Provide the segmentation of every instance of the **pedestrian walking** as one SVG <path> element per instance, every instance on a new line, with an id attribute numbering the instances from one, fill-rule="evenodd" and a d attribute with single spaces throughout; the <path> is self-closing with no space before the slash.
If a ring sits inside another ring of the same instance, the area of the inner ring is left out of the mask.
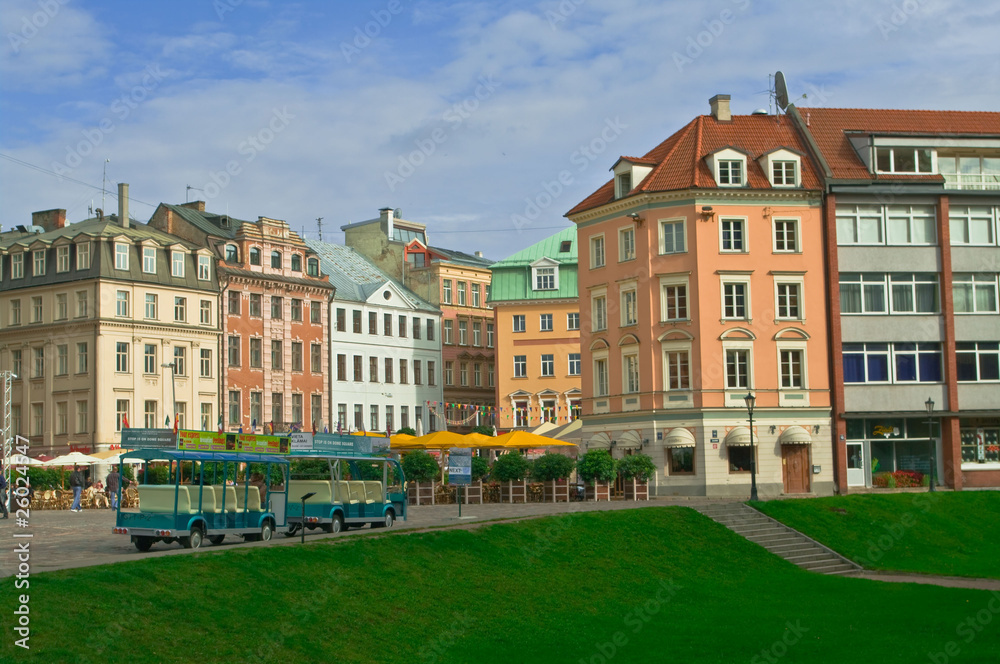
<path id="1" fill-rule="evenodd" d="M 81 496 L 84 484 L 84 480 L 83 475 L 80 471 L 78 465 L 74 465 L 74 468 L 70 475 L 69 483 L 74 495 L 71 507 L 71 512 L 81 512 Z"/>
<path id="2" fill-rule="evenodd" d="M 117 469 L 113 468 L 106 478 L 106 487 L 110 500 L 110 509 L 117 509 L 119 488 L 121 485 L 121 477 Z"/>
<path id="3" fill-rule="evenodd" d="M 7 505 L 9 496 L 8 493 L 8 485 L 3 470 L 2 464 L 0 464 L 0 495 L 3 495 L 0 499 L 0 509 L 3 513 L 2 519 L 8 519 L 9 517 L 8 509 Z"/>

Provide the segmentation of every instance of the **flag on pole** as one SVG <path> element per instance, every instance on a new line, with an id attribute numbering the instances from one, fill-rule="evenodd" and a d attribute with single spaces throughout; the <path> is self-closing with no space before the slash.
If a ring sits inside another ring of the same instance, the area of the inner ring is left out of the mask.
<path id="1" fill-rule="evenodd" d="M 169 416 L 166 416 L 165 419 L 165 428 L 170 428 L 170 420 Z"/>
<path id="2" fill-rule="evenodd" d="M 223 417 L 220 413 L 218 420 L 218 432 L 221 433 L 225 430 L 224 429 Z"/>
<path id="3" fill-rule="evenodd" d="M 130 425 L 129 425 L 127 413 L 123 413 L 122 422 L 122 428 L 130 428 Z"/>
<path id="4" fill-rule="evenodd" d="M 174 422 L 173 431 L 175 434 L 178 433 L 179 429 L 179 414 L 175 413 L 175 417 Z"/>

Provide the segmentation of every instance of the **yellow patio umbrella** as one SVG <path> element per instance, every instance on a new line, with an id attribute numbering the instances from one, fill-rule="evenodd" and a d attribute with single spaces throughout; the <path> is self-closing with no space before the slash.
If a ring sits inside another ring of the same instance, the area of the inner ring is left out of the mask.
<path id="1" fill-rule="evenodd" d="M 510 448 L 535 448 L 555 446 L 575 446 L 575 444 L 535 434 L 521 430 L 515 430 L 494 438 L 495 446 Z"/>
<path id="2" fill-rule="evenodd" d="M 492 447 L 498 447 L 497 438 L 493 436 L 489 436 L 476 432 L 472 432 L 463 436 L 467 443 L 461 447 L 487 448 Z"/>
<path id="3" fill-rule="evenodd" d="M 446 431 L 436 431 L 403 443 L 411 448 L 444 450 L 454 447 L 467 447 L 469 446 L 462 435 L 454 432 Z"/>
<path id="4" fill-rule="evenodd" d="M 390 448 L 397 449 L 417 449 L 412 445 L 412 441 L 417 437 L 403 433 L 398 433 L 391 436 L 390 441 Z"/>

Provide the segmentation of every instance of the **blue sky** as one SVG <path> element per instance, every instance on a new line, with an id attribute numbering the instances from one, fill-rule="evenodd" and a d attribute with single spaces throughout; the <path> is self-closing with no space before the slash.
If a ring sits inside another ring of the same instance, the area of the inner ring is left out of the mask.
<path id="1" fill-rule="evenodd" d="M 69 0 L 5 0 L 0 7 L 3 46 L 0 61 L 0 191 L 3 228 L 28 222 L 32 211 L 66 207 L 70 222 L 85 219 L 90 206 L 100 207 L 103 167 L 112 193 L 117 182 L 130 183 L 133 216 L 146 222 L 157 203 L 204 199 L 211 210 L 251 220 L 263 215 L 285 220 L 314 238 L 317 217 L 323 217 L 324 240 L 342 241 L 341 225 L 374 217 L 379 207 L 400 207 L 406 219 L 427 223 L 431 244 L 503 258 L 569 225 L 563 214 L 608 179 L 608 171 L 618 156 L 643 154 L 697 115 L 707 113 L 709 96 L 728 92 L 735 114 L 768 107 L 768 75 L 782 69 L 799 106 L 997 110 L 1000 100 L 1000 6 L 996 1 L 920 0 L 852 0 L 796 3 L 759 0 L 709 0 L 697 3 L 624 0 L 465 1 L 281 2 L 266 0 L 187 0 L 136 2 Z M 110 193 L 104 208 L 117 208 Z"/>

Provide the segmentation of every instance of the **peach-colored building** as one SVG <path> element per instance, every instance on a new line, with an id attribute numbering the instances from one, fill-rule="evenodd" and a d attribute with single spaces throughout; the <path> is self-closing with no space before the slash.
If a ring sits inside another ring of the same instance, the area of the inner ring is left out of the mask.
<path id="1" fill-rule="evenodd" d="M 748 495 L 751 483 L 751 440 L 745 396 L 752 392 L 756 400 L 753 417 L 757 485 L 762 495 L 833 492 L 833 480 L 826 310 L 823 272 L 822 191 L 806 146 L 789 118 L 764 115 L 731 116 L 727 94 L 711 99 L 712 115 L 700 116 L 641 158 L 621 157 L 612 167 L 614 178 L 566 214 L 578 227 L 584 446 L 610 448 L 616 456 L 642 450 L 659 466 L 654 482 L 657 495 Z"/>

